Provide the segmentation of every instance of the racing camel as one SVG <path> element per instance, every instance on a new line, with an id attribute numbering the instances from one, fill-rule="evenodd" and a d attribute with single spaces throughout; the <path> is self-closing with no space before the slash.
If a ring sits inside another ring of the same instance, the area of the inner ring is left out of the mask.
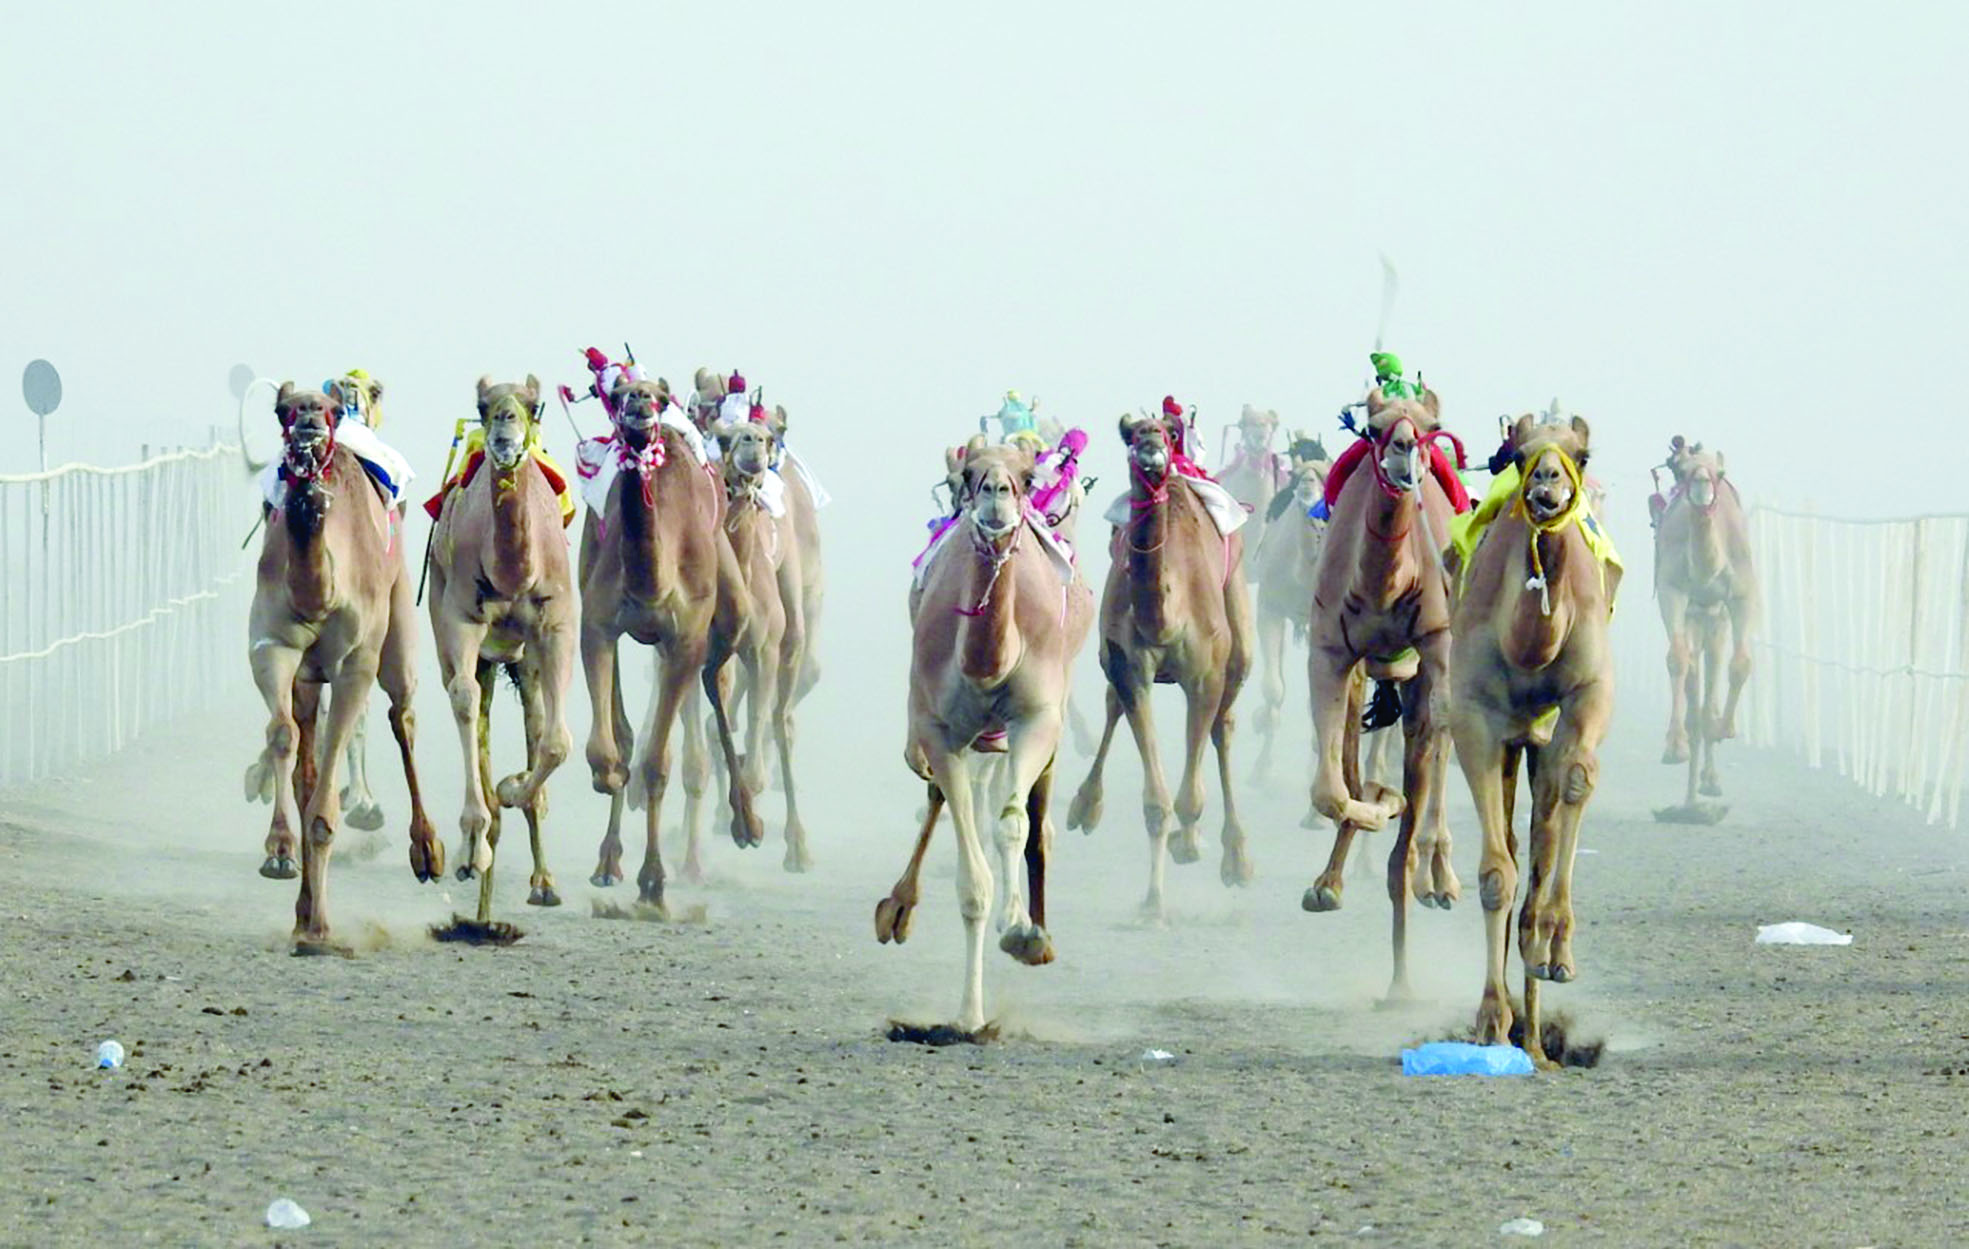
<path id="1" fill-rule="evenodd" d="M 430 614 L 442 675 L 462 745 L 464 788 L 458 878 L 480 877 L 478 922 L 490 922 L 493 863 L 500 832 L 500 807 L 519 807 L 527 820 L 533 864 L 527 903 L 552 907 L 562 903 L 543 853 L 541 826 L 546 814 L 546 782 L 572 749 L 564 710 L 576 647 L 576 606 L 558 493 L 534 458 L 542 401 L 539 381 L 530 374 L 523 385 L 478 380 L 476 398 L 485 459 L 445 496 L 430 542 Z M 512 679 L 522 702 L 527 769 L 492 785 L 490 710 L 501 669 Z"/>
<path id="2" fill-rule="evenodd" d="M 1092 625 L 1093 596 L 1029 508 L 1033 469 L 1032 455 L 1016 446 L 985 446 L 980 438 L 969 446 L 960 473 L 961 514 L 926 561 L 911 597 L 913 640 L 906 763 L 929 784 L 929 805 L 906 871 L 875 910 L 876 936 L 882 942 L 906 940 L 919 897 L 918 876 L 932 832 L 947 798 L 959 843 L 958 900 L 966 937 L 966 974 L 956 1029 L 975 1040 L 984 1026 L 983 965 L 984 920 L 993 903 L 994 876 L 982 848 L 973 797 L 980 751 L 1006 752 L 1007 763 L 988 801 L 996 811 L 996 841 L 1006 885 L 999 912 L 1000 948 L 1030 966 L 1053 960 L 1055 947 L 1045 928 L 1046 814 L 1072 664 Z M 1022 859 L 1027 887 L 1015 883 Z"/>
<path id="3" fill-rule="evenodd" d="M 637 379 L 625 370 L 612 387 L 609 406 L 614 432 L 584 444 L 581 467 L 589 503 L 576 575 L 581 599 L 580 651 L 594 718 L 585 753 L 595 789 L 611 798 L 610 816 L 591 883 L 604 888 L 623 880 L 620 829 L 634 735 L 621 698 L 619 639 L 624 635 L 657 649 L 661 664 L 646 733 L 648 746 L 638 758 L 646 821 L 646 848 L 638 879 L 640 901 L 661 908 L 666 884 L 658 837 L 660 809 L 670 772 L 669 739 L 690 681 L 701 679 L 710 704 L 727 776 L 733 840 L 742 847 L 758 845 L 763 834 L 744 785 L 717 676 L 736 646 L 748 605 L 730 545 L 722 536 L 723 490 L 694 456 L 687 424 L 668 415 L 671 405 L 667 384 Z"/>
<path id="4" fill-rule="evenodd" d="M 1318 754 L 1311 794 L 1313 808 L 1338 826 L 1327 865 L 1301 899 L 1305 910 L 1317 912 L 1340 908 L 1347 851 L 1354 836 L 1400 816 L 1400 827 L 1388 861 L 1387 886 L 1393 909 L 1391 1001 L 1407 998 L 1406 903 L 1411 884 L 1419 902 L 1448 909 L 1461 894 L 1450 860 L 1450 841 L 1442 794 L 1450 745 L 1444 703 L 1447 691 L 1450 601 L 1441 555 L 1447 544 L 1453 506 L 1431 465 L 1430 446 L 1439 429 L 1439 399 L 1425 388 L 1417 399 L 1388 399 L 1377 385 L 1367 396 L 1367 462 L 1328 497 L 1332 513 L 1321 556 L 1309 627 L 1309 683 Z M 1404 774 L 1400 793 L 1361 778 L 1359 760 L 1362 669 L 1370 678 L 1403 681 Z"/>
<path id="5" fill-rule="evenodd" d="M 335 439 L 341 383 L 328 394 L 297 391 L 290 381 L 281 385 L 274 407 L 283 431 L 279 502 L 268 517 L 249 620 L 249 655 L 254 678 L 270 713 L 266 749 L 247 775 L 247 794 L 254 797 L 270 772 L 274 807 L 260 873 L 271 878 L 294 878 L 298 835 L 300 885 L 293 934 L 296 952 L 315 953 L 332 950 L 326 899 L 327 867 L 342 815 L 336 775 L 354 725 L 364 712 L 371 684 L 380 680 L 390 699 L 390 723 L 401 752 L 411 805 L 410 860 L 419 881 L 433 881 L 443 873 L 443 848 L 424 809 L 414 763 L 415 615 L 402 549 L 401 523 L 352 451 Z M 327 714 L 316 742 L 322 685 L 330 687 Z"/>
<path id="6" fill-rule="evenodd" d="M 1583 419 L 1539 425 L 1526 415 L 1514 426 L 1513 441 L 1521 474 L 1517 496 L 1481 536 L 1460 575 L 1462 590 L 1452 618 L 1450 727 L 1458 760 L 1467 780 L 1484 834 L 1479 876 L 1488 955 L 1476 1029 L 1479 1044 L 1507 1043 L 1514 1018 L 1505 979 L 1508 931 L 1518 890 L 1517 840 L 1512 826 L 1520 761 L 1528 772 L 1532 804 L 1528 841 L 1529 878 L 1518 920 L 1518 947 L 1524 971 L 1522 1046 L 1540 1066 L 1552 1065 L 1542 1046 L 1539 982 L 1567 983 L 1577 978 L 1571 884 L 1580 823 L 1599 774 L 1597 750 L 1608 727 L 1614 698 L 1608 627 L 1619 576 L 1597 557 L 1583 527 L 1591 524 L 1581 475 L 1588 456 L 1589 427 Z"/>
<path id="7" fill-rule="evenodd" d="M 1234 701 L 1248 673 L 1254 640 L 1250 589 L 1240 570 L 1243 538 L 1232 523 L 1224 533 L 1209 512 L 1197 479 L 1178 472 L 1180 416 L 1131 414 L 1119 422 L 1132 481 L 1111 546 L 1112 559 L 1101 605 L 1101 663 L 1109 683 L 1104 730 L 1089 773 L 1069 809 L 1068 827 L 1090 829 L 1099 822 L 1102 803 L 1102 773 L 1118 720 L 1125 713 L 1144 765 L 1144 815 L 1150 844 L 1150 880 L 1142 910 L 1154 920 L 1164 916 L 1165 856 L 1186 864 L 1200 858 L 1197 829 L 1205 803 L 1201 771 L 1206 740 L 1215 744 L 1224 808 L 1220 877 L 1227 886 L 1247 885 L 1254 874 L 1234 799 L 1230 758 Z M 1153 684 L 1179 684 L 1187 699 L 1184 771 L 1172 812 L 1180 827 L 1171 838 L 1172 807 L 1158 753 L 1150 702 Z"/>
<path id="8" fill-rule="evenodd" d="M 1752 670 L 1751 640 L 1760 614 L 1759 586 L 1752 559 L 1747 516 L 1733 484 L 1726 478 L 1724 456 L 1678 436 L 1673 439 L 1668 465 L 1677 483 L 1655 532 L 1655 589 L 1660 612 L 1669 640 L 1668 666 L 1672 705 L 1663 762 L 1689 764 L 1685 811 L 1699 811 L 1697 793 L 1714 796 L 1722 794 L 1715 763 L 1715 743 L 1734 736 L 1739 699 Z M 1729 655 L 1727 699 L 1722 695 L 1725 654 Z"/>

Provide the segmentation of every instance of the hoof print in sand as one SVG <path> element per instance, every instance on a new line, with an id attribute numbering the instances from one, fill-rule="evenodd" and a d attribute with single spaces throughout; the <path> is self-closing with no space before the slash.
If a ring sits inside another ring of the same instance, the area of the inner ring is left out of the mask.
<path id="1" fill-rule="evenodd" d="M 996 1040 L 1000 1034 L 997 1026 L 989 1023 L 975 1031 L 966 1031 L 949 1024 L 919 1025 L 892 1020 L 885 1036 L 889 1041 L 940 1047 L 961 1044 L 981 1045 Z"/>
<path id="2" fill-rule="evenodd" d="M 440 942 L 456 942 L 477 945 L 509 946 L 520 940 L 525 934 L 516 925 L 503 921 L 482 922 L 455 914 L 449 924 L 432 926 L 429 931 L 433 939 Z"/>
<path id="3" fill-rule="evenodd" d="M 1655 809 L 1653 813 L 1656 822 L 1663 823 L 1691 825 L 1714 825 L 1721 822 L 1729 810 L 1727 804 L 1698 802 Z"/>

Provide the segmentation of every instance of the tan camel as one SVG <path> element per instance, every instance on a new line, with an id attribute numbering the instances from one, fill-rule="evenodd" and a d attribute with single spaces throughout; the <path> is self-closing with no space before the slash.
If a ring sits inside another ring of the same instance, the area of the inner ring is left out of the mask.
<path id="1" fill-rule="evenodd" d="M 1246 566 L 1246 575 L 1255 578 L 1259 572 L 1255 556 L 1269 522 L 1270 507 L 1277 495 L 1291 486 L 1292 466 L 1288 457 L 1272 449 L 1280 421 L 1276 411 L 1261 410 L 1245 404 L 1235 427 L 1237 438 L 1233 444 L 1226 429 L 1227 461 L 1215 477 L 1250 513 L 1250 521 L 1243 529 L 1245 546 L 1255 557 Z"/>
<path id="2" fill-rule="evenodd" d="M 477 407 L 486 460 L 468 483 L 448 491 L 430 543 L 430 615 L 443 678 L 462 745 L 465 778 L 458 879 L 480 878 L 478 921 L 490 921 L 493 864 L 500 833 L 500 807 L 518 807 L 526 816 L 533 861 L 527 903 L 547 907 L 562 903 L 541 846 L 547 781 L 571 751 L 565 708 L 576 642 L 576 605 L 558 497 L 533 457 L 542 405 L 539 381 L 530 374 L 523 385 L 478 380 Z M 503 668 L 521 695 L 528 767 L 492 786 L 490 716 L 497 675 Z"/>
<path id="3" fill-rule="evenodd" d="M 1285 640 L 1288 629 L 1302 641 L 1307 630 L 1325 522 L 1309 515 L 1322 496 L 1329 463 L 1316 440 L 1295 438 L 1291 477 L 1262 515 L 1266 526 L 1257 540 L 1254 552 L 1256 629 L 1261 666 L 1260 690 L 1262 699 L 1254 724 L 1262 739 L 1254 775 L 1262 777 L 1270 775 L 1275 741 L 1285 699 Z M 1308 454 L 1302 457 L 1297 450 L 1303 446 Z"/>
<path id="4" fill-rule="evenodd" d="M 911 596 L 913 639 L 906 763 L 929 784 L 930 804 L 907 869 L 874 913 L 878 941 L 906 941 L 919 897 L 918 874 L 932 831 L 947 797 L 959 844 L 958 899 L 966 936 L 966 976 L 956 1028 L 973 1037 L 984 1027 L 983 966 L 984 919 L 993 902 L 995 880 L 981 845 L 973 798 L 975 751 L 1005 751 L 1008 763 L 986 809 L 996 809 L 996 840 L 1006 884 L 998 919 L 1001 949 L 1030 966 L 1052 962 L 1055 948 L 1045 926 L 1046 812 L 1072 662 L 1092 626 L 1093 594 L 1075 572 L 1067 580 L 1026 508 L 1034 461 L 1021 448 L 973 443 L 961 470 L 962 517 L 930 560 Z M 1027 887 L 1020 889 L 1016 872 L 1023 860 Z"/>
<path id="5" fill-rule="evenodd" d="M 727 505 L 724 527 L 748 592 L 752 620 L 736 654 L 743 669 L 740 691 L 748 716 L 742 775 L 746 789 L 755 796 L 763 792 L 766 780 L 766 732 L 770 725 L 786 799 L 784 868 L 792 872 L 806 872 L 813 865 L 799 811 L 792 767 L 793 707 L 805 661 L 804 591 L 801 548 L 785 494 L 776 517 L 766 498 L 777 437 L 769 425 L 748 420 L 722 423 L 713 427 L 720 446 Z M 699 864 L 697 828 L 691 823 L 685 871 Z"/>
<path id="6" fill-rule="evenodd" d="M 669 737 L 690 681 L 701 678 L 711 708 L 726 769 L 734 841 L 741 846 L 759 845 L 763 835 L 741 777 L 717 674 L 740 642 L 751 608 L 730 547 L 722 534 L 723 492 L 715 478 L 696 462 L 683 434 L 660 418 L 671 403 L 667 384 L 623 378 L 612 393 L 614 440 L 599 445 L 602 465 L 617 467 L 603 513 L 587 512 L 577 572 L 581 601 L 581 657 L 594 717 L 586 751 L 595 789 L 611 798 L 610 818 L 591 883 L 604 888 L 622 880 L 620 829 L 634 736 L 622 702 L 618 645 L 622 634 L 658 650 L 662 664 L 646 730 L 647 747 L 638 758 L 646 819 L 646 849 L 638 880 L 640 900 L 662 907 L 665 879 L 658 837 L 660 809 L 670 773 Z"/>
<path id="7" fill-rule="evenodd" d="M 1539 1065 L 1551 1065 L 1541 1045 L 1539 982 L 1577 979 L 1571 886 L 1580 822 L 1598 776 L 1597 750 L 1611 719 L 1613 684 L 1608 628 L 1618 577 L 1608 577 L 1581 531 L 1589 427 L 1575 415 L 1568 424 L 1537 424 L 1527 415 L 1513 429 L 1523 483 L 1513 504 L 1481 536 L 1470 558 L 1452 620 L 1450 721 L 1456 755 L 1468 782 L 1483 831 L 1480 881 L 1487 945 L 1485 984 L 1475 1026 L 1479 1043 L 1507 1043 L 1514 1019 L 1505 979 L 1508 930 L 1519 884 L 1513 813 L 1519 762 L 1526 762 L 1532 800 L 1529 830 L 1529 879 L 1518 921 L 1518 945 L 1524 972 L 1522 1046 Z"/>
<path id="8" fill-rule="evenodd" d="M 1721 794 L 1713 752 L 1718 741 L 1734 737 L 1738 702 L 1752 669 L 1751 641 L 1761 610 L 1759 586 L 1752 560 L 1747 517 L 1733 484 L 1726 479 L 1724 456 L 1676 436 L 1668 464 L 1676 479 L 1675 495 L 1660 518 L 1655 535 L 1655 591 L 1670 644 L 1668 659 L 1672 707 L 1663 762 L 1689 762 L 1688 805 L 1695 808 L 1698 794 Z M 1727 700 L 1722 697 L 1724 653 L 1729 653 Z"/>
<path id="9" fill-rule="evenodd" d="M 1443 703 L 1447 690 L 1450 603 L 1441 555 L 1448 541 L 1451 505 L 1428 467 L 1427 441 L 1439 428 L 1439 398 L 1425 388 L 1419 400 L 1386 398 L 1377 386 L 1367 397 L 1368 427 L 1374 445 L 1365 465 L 1349 478 L 1331 509 L 1310 620 L 1309 681 L 1318 753 L 1311 797 L 1314 808 L 1338 825 L 1328 864 L 1302 898 L 1304 910 L 1319 912 L 1340 908 L 1347 851 L 1356 833 L 1402 817 L 1388 866 L 1387 886 L 1393 909 L 1391 1000 L 1407 997 L 1406 904 L 1411 884 L 1419 902 L 1448 909 L 1461 894 L 1450 860 L 1451 841 L 1442 803 L 1449 742 Z M 1361 780 L 1359 757 L 1362 671 L 1371 678 L 1403 681 L 1404 748 L 1402 790 Z"/>
<path id="10" fill-rule="evenodd" d="M 297 951 L 318 952 L 331 948 L 326 901 L 326 869 L 342 816 L 336 777 L 353 726 L 363 715 L 371 683 L 380 681 L 391 699 L 390 720 L 402 757 L 411 804 L 411 867 L 419 881 L 433 881 L 443 873 L 443 850 L 422 803 L 414 763 L 415 617 L 402 549 L 402 528 L 352 452 L 336 443 L 335 430 L 341 395 L 297 391 L 290 381 L 281 386 L 274 408 L 282 426 L 284 499 L 268 518 L 249 621 L 249 655 L 254 676 L 270 714 L 266 750 L 247 774 L 247 795 L 255 796 L 270 771 L 274 807 L 261 875 L 284 879 L 295 877 L 297 833 L 301 852 L 294 938 Z M 322 685 L 330 690 L 327 718 L 315 742 Z"/>
<path id="11" fill-rule="evenodd" d="M 1205 803 L 1201 771 L 1206 740 L 1215 744 L 1224 808 L 1220 877 L 1227 886 L 1247 885 L 1254 874 L 1235 804 L 1230 759 L 1234 701 L 1249 671 L 1254 639 L 1250 589 L 1241 573 L 1242 533 L 1220 534 L 1198 493 L 1174 469 L 1175 419 L 1158 416 L 1124 416 L 1119 426 L 1130 464 L 1129 517 L 1110 542 L 1111 563 L 1101 605 L 1101 663 L 1108 680 L 1105 724 L 1091 769 L 1069 810 L 1069 828 L 1092 829 L 1101 818 L 1103 769 L 1119 718 L 1125 713 L 1144 765 L 1144 816 L 1150 841 L 1150 881 L 1142 910 L 1155 919 L 1164 914 L 1165 852 L 1181 864 L 1200 858 L 1197 829 Z M 1172 811 L 1181 826 L 1171 840 L 1171 803 L 1157 749 L 1150 697 L 1157 683 L 1179 684 L 1187 700 L 1184 773 Z"/>
<path id="12" fill-rule="evenodd" d="M 825 579 L 818 518 L 819 501 L 815 497 L 810 474 L 797 455 L 785 444 L 789 420 L 785 407 L 776 405 L 768 421 L 774 438 L 772 463 L 784 480 L 787 511 L 799 550 L 800 598 L 803 630 L 802 663 L 793 696 L 796 703 L 806 697 L 818 682 L 821 673 L 814 642 L 824 600 Z"/>

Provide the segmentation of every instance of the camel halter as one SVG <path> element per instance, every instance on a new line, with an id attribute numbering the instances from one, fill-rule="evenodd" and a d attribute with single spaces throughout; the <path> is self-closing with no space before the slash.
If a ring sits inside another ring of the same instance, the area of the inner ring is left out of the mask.
<path id="1" fill-rule="evenodd" d="M 291 417 L 283 418 L 283 452 L 282 471 L 289 480 L 306 483 L 331 480 L 333 455 L 337 444 L 335 419 L 332 415 L 328 422 L 325 436 L 299 443 L 292 440 L 293 422 Z"/>
<path id="2" fill-rule="evenodd" d="M 974 551 L 990 563 L 990 572 L 983 590 L 974 608 L 967 609 L 959 605 L 953 609 L 957 615 L 976 619 L 984 614 L 1004 568 L 1018 549 L 1025 528 L 1022 499 L 1021 519 L 1013 528 L 1010 542 L 1001 550 L 989 540 L 977 522 L 975 515 L 971 516 L 969 527 Z"/>
<path id="3" fill-rule="evenodd" d="M 655 472 L 667 463 L 667 449 L 661 434 L 661 407 L 652 408 L 647 425 L 635 430 L 645 436 L 645 443 L 639 448 L 629 446 L 626 436 L 631 427 L 625 424 L 629 404 L 626 399 L 610 416 L 616 431 L 615 446 L 618 458 L 622 465 L 635 471 L 639 479 L 644 505 L 655 507 L 653 480 Z"/>
<path id="4" fill-rule="evenodd" d="M 509 393 L 495 397 L 479 420 L 482 430 L 493 417 L 508 411 L 516 412 L 523 419 L 525 432 L 520 453 L 510 468 L 503 468 L 496 463 L 491 451 L 489 433 L 485 445 L 486 459 L 493 469 L 494 498 L 499 501 L 512 494 L 517 487 L 519 471 L 538 448 L 538 417 L 540 409 L 538 404 L 529 405 L 517 395 Z"/>
<path id="5" fill-rule="evenodd" d="M 1529 559 L 1532 575 L 1525 583 L 1526 591 L 1538 590 L 1542 615 L 1549 617 L 1551 612 L 1548 580 L 1543 567 L 1538 540 L 1541 535 L 1558 532 L 1576 520 L 1584 505 L 1584 490 L 1581 470 L 1575 460 L 1561 447 L 1547 446 L 1522 467 L 1519 491 L 1513 505 L 1513 513 L 1525 521 L 1529 529 Z M 1533 468 L 1547 456 L 1556 456 L 1571 488 L 1569 500 L 1565 507 L 1552 517 L 1541 520 L 1533 515 L 1529 502 Z"/>

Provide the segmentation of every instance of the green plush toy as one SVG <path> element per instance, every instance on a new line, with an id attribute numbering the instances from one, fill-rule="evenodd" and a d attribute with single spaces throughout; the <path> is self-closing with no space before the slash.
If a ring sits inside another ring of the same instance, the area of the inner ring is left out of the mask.
<path id="1" fill-rule="evenodd" d="M 1419 388 L 1403 379 L 1403 364 L 1398 356 L 1390 352 L 1372 352 L 1369 359 L 1374 368 L 1376 384 L 1387 399 L 1413 399 L 1419 396 Z"/>

